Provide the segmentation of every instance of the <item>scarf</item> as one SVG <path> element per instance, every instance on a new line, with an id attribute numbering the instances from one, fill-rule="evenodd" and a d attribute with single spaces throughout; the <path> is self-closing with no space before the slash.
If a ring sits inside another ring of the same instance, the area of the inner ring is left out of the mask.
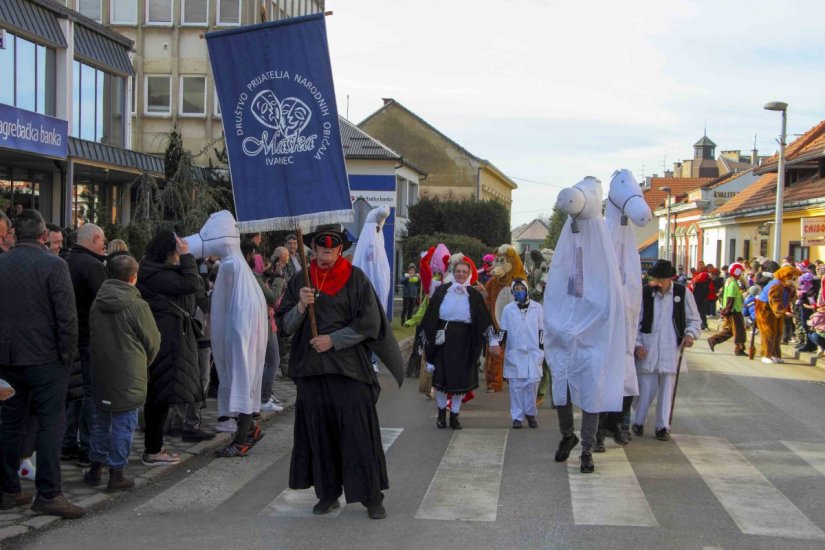
<path id="1" fill-rule="evenodd" d="M 448 290 L 449 292 L 453 292 L 459 295 L 467 295 L 468 293 L 467 288 L 470 283 L 470 276 L 464 283 L 459 283 L 454 279 L 452 282 L 452 284 Z"/>
<path id="2" fill-rule="evenodd" d="M 335 264 L 330 268 L 325 270 L 320 268 L 317 264 L 317 260 L 312 260 L 310 266 L 310 279 L 313 286 L 318 291 L 331 296 L 337 294 L 344 286 L 350 278 L 352 271 L 352 265 L 344 258 L 339 256 Z"/>

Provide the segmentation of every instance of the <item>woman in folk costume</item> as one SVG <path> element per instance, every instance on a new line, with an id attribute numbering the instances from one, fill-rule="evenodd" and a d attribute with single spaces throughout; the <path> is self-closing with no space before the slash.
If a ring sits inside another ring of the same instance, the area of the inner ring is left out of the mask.
<path id="1" fill-rule="evenodd" d="M 556 407 L 562 439 L 555 456 L 557 462 L 565 461 L 579 440 L 574 433 L 572 405 L 577 405 L 582 411 L 582 449 L 580 469 L 584 473 L 593 473 L 594 467 L 591 452 L 595 442 L 599 412 L 622 410 L 625 362 L 615 360 L 624 356 L 626 346 L 623 294 L 618 264 L 612 240 L 601 214 L 603 196 L 600 181 L 588 176 L 573 187 L 561 190 L 555 206 L 569 215 L 560 235 L 550 268 L 544 297 L 545 355 L 552 372 L 553 399 Z"/>
<path id="2" fill-rule="evenodd" d="M 600 414 L 600 428 L 597 434 L 597 445 L 595 450 L 603 451 L 605 434 L 611 435 L 617 444 L 626 445 L 630 439 L 630 414 L 633 398 L 639 394 L 634 355 L 642 298 L 641 262 L 637 247 L 633 226 L 644 227 L 652 220 L 651 210 L 643 198 L 639 184 L 629 170 L 622 169 L 615 172 L 611 180 L 605 212 L 605 220 L 617 258 L 622 290 L 626 331 L 624 355 L 624 396 L 621 411 Z"/>
<path id="3" fill-rule="evenodd" d="M 510 397 L 510 408 L 513 428 L 520 429 L 525 417 L 531 429 L 539 426 L 536 419 L 537 409 L 535 398 L 544 360 L 544 353 L 542 348 L 543 326 L 543 308 L 538 302 L 530 300 L 526 281 L 516 278 L 511 286 L 515 301 L 504 307 L 500 327 L 503 342 L 506 346 L 504 357 L 504 376 L 508 381 Z"/>
<path id="4" fill-rule="evenodd" d="M 260 411 L 260 395 L 268 335 L 267 307 L 262 290 L 241 252 L 240 236 L 232 213 L 224 210 L 211 215 L 199 233 L 185 238 L 195 257 L 218 256 L 221 262 L 211 299 L 211 334 L 212 352 L 220 383 L 218 393 L 219 430 L 236 432 L 235 439 L 227 446 L 217 452 L 218 456 L 227 457 L 245 456 L 251 446 L 264 437 L 260 427 L 253 422 L 252 415 Z"/>
<path id="5" fill-rule="evenodd" d="M 383 231 L 383 226 L 390 213 L 388 206 L 380 206 L 370 210 L 358 239 L 351 264 L 361 269 L 367 277 L 375 290 L 384 311 L 388 313 L 388 301 L 390 296 L 391 280 L 391 272 L 385 246 Z"/>
<path id="6" fill-rule="evenodd" d="M 477 362 L 484 346 L 489 345 L 490 354 L 499 355 L 500 351 L 491 319 L 480 293 L 470 285 L 470 274 L 474 267 L 470 258 L 465 258 L 454 266 L 454 282 L 441 284 L 433 294 L 421 325 L 422 331 L 421 336 L 427 360 L 427 369 L 433 372 L 433 386 L 436 390 L 438 409 L 437 426 L 444 429 L 447 424 L 446 418 L 448 394 L 455 396 L 462 395 L 478 387 L 478 375 Z M 451 399 L 449 426 L 455 430 L 463 428 L 459 421 L 461 399 Z"/>
<path id="7" fill-rule="evenodd" d="M 802 273 L 795 267 L 788 265 L 777 270 L 774 274 L 774 279 L 763 288 L 755 303 L 756 309 L 756 320 L 762 342 L 761 347 L 762 363 L 782 363 L 781 354 L 781 344 L 785 319 L 790 313 L 790 307 L 791 299 L 795 294 L 798 279 Z"/>

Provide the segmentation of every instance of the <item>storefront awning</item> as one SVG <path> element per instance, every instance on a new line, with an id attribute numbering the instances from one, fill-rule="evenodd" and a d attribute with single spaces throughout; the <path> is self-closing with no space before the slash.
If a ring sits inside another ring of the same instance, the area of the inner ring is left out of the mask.
<path id="1" fill-rule="evenodd" d="M 24 0 L 1 0 L 0 5 L 0 23 L 10 31 L 21 33 L 30 37 L 37 37 L 38 41 L 56 48 L 66 48 L 67 44 L 55 13 L 40 6 Z"/>
<path id="2" fill-rule="evenodd" d="M 102 69 L 107 70 L 121 76 L 131 76 L 135 74 L 133 67 L 128 55 L 128 49 L 112 40 L 81 25 L 76 25 L 74 38 L 75 46 L 75 56 L 79 59 L 90 63 Z"/>
<path id="3" fill-rule="evenodd" d="M 162 158 L 155 156 L 105 145 L 93 142 L 70 137 L 68 141 L 68 155 L 75 160 L 86 161 L 104 168 L 109 166 L 136 173 L 147 172 L 161 177 L 164 173 L 164 163 Z"/>

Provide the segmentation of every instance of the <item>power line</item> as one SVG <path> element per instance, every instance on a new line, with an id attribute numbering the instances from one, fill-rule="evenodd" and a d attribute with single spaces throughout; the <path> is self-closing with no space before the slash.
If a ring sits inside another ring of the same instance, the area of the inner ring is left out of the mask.
<path id="1" fill-rule="evenodd" d="M 544 182 L 513 176 L 508 176 L 512 179 L 523 181 L 529 183 L 554 187 L 563 189 L 569 186 L 563 185 L 546 182 Z"/>

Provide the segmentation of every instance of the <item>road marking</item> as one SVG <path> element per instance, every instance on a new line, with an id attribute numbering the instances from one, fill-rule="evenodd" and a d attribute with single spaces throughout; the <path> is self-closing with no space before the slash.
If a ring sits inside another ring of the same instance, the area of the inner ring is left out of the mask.
<path id="1" fill-rule="evenodd" d="M 312 507 L 317 503 L 318 499 L 313 488 L 300 490 L 285 489 L 268 505 L 260 512 L 258 516 L 279 517 L 312 517 Z M 386 453 L 403 431 L 403 428 L 381 428 L 382 447 Z M 344 508 L 345 502 L 341 506 L 322 517 L 337 517 Z"/>
<path id="2" fill-rule="evenodd" d="M 465 429 L 454 433 L 415 517 L 417 519 L 480 521 L 496 521 L 501 478 L 509 429 Z"/>
<path id="3" fill-rule="evenodd" d="M 814 524 L 783 494 L 772 485 L 768 479 L 724 438 L 674 435 L 674 439 L 681 450 L 740 529 L 745 534 L 807 539 L 824 539 L 825 533 Z"/>
<path id="4" fill-rule="evenodd" d="M 607 453 L 594 456 L 596 467 L 594 474 L 581 474 L 578 461 L 572 459 L 568 460 L 568 470 L 574 522 L 579 525 L 603 525 L 657 527 L 658 523 L 642 490 L 623 448 L 610 448 Z"/>
<path id="5" fill-rule="evenodd" d="M 291 446 L 292 442 L 291 426 L 280 428 L 273 426 L 267 430 L 267 435 L 246 458 L 225 459 L 217 458 L 201 469 L 170 487 L 136 509 L 139 513 L 158 513 L 180 511 L 192 512 L 199 511 L 211 511 L 215 509 L 265 470 Z"/>
<path id="6" fill-rule="evenodd" d="M 825 475 L 825 444 L 809 442 L 803 442 L 781 441 L 781 443 L 787 447 L 811 466 L 823 475 Z"/>

